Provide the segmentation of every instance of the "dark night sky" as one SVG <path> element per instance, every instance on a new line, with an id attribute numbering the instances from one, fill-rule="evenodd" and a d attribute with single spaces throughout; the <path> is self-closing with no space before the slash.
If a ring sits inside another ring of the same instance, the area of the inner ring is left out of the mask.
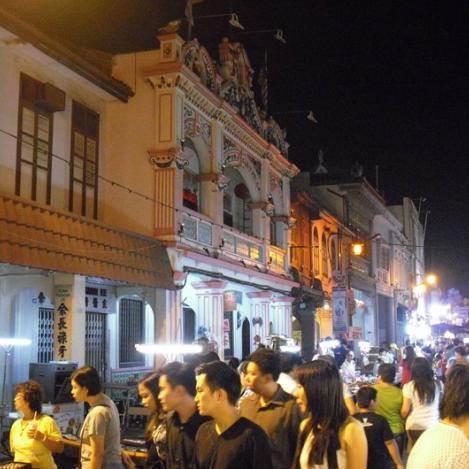
<path id="1" fill-rule="evenodd" d="M 283 28 L 287 44 L 283 45 L 268 34 L 242 36 L 227 26 L 225 18 L 198 20 L 192 34 L 216 57 L 217 43 L 222 36 L 229 35 L 245 44 L 254 69 L 258 69 L 266 49 L 269 57 L 270 111 L 287 130 L 290 143 L 290 159 L 303 169 L 310 169 L 316 162 L 318 148 L 324 148 L 326 166 L 349 167 L 356 159 L 362 163 L 370 181 L 375 183 L 375 165 L 379 166 L 380 187 L 388 203 L 397 203 L 405 196 L 426 198 L 422 211 L 430 210 L 426 242 L 427 266 L 440 273 L 443 287 L 456 287 L 469 297 L 469 212 L 467 208 L 466 181 L 468 177 L 469 135 L 469 2 L 456 0 L 439 2 L 404 0 L 339 1 L 327 0 L 205 0 L 202 4 L 194 6 L 194 16 L 235 11 L 247 30 Z M 111 52 L 122 52 L 156 48 L 156 30 L 168 21 L 183 16 L 185 0 L 0 0 L 41 28 L 81 45 Z M 301 114 L 280 114 L 284 111 L 313 109 L 320 124 L 314 126 Z"/>

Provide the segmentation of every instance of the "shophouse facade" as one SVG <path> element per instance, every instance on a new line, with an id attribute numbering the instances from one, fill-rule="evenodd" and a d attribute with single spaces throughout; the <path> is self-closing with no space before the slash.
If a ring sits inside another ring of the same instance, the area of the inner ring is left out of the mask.
<path id="1" fill-rule="evenodd" d="M 160 337 L 175 342 L 189 343 L 201 336 L 209 337 L 213 348 L 224 358 L 245 356 L 273 335 L 292 337 L 292 288 L 299 285 L 289 275 L 289 230 L 294 221 L 290 214 L 290 180 L 299 170 L 286 159 L 288 145 L 279 126 L 259 112 L 252 88 L 253 71 L 243 45 L 224 39 L 220 42 L 218 64 L 197 40 L 185 42 L 176 34 L 159 36 L 159 50 L 115 56 L 114 76 L 134 88 L 135 96 L 128 104 L 114 103 L 110 112 L 114 136 L 111 146 L 116 163 L 126 166 L 130 154 L 137 166 L 133 175 L 122 174 L 129 185 L 131 178 L 145 190 L 153 207 L 148 212 L 147 229 L 166 245 L 178 285 L 177 289 L 165 299 L 164 307 L 171 318 L 166 329 L 157 331 Z M 133 217 L 129 206 L 127 218 Z"/>
<path id="2" fill-rule="evenodd" d="M 6 11 L 0 10 L 0 332 L 0 336 L 31 339 L 31 347 L 14 347 L 8 369 L 5 402 L 11 402 L 11 384 L 28 379 L 30 363 L 46 363 L 52 360 L 66 360 L 96 366 L 104 380 L 125 378 L 130 373 L 152 368 L 154 359 L 135 352 L 135 343 L 154 341 L 156 325 L 166 323 L 165 311 L 158 309 L 159 298 L 174 290 L 173 274 L 166 248 L 147 231 L 140 229 L 148 215 L 141 207 L 140 198 L 122 186 L 119 199 L 108 191 L 118 179 L 109 145 L 112 138 L 107 117 L 108 109 L 112 102 L 128 103 L 133 91 L 100 66 L 106 57 L 65 47 Z M 124 220 L 120 208 L 134 205 L 134 227 Z M 2 376 L 4 363 L 2 356 L 0 371 Z"/>

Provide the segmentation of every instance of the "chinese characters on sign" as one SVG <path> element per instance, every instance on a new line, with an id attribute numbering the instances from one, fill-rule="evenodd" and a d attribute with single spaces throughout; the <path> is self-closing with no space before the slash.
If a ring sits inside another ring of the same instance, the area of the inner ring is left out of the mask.
<path id="1" fill-rule="evenodd" d="M 55 293 L 55 302 L 56 308 L 54 334 L 54 358 L 57 360 L 69 360 L 71 357 L 71 320 L 70 315 L 71 311 L 72 291 L 72 286 L 65 285 L 56 286 Z"/>

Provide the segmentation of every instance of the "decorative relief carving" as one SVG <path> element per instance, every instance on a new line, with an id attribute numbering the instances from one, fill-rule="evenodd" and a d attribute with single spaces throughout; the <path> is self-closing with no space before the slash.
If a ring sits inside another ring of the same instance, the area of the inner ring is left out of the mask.
<path id="1" fill-rule="evenodd" d="M 166 150 L 148 150 L 149 160 L 156 168 L 166 168 L 170 166 L 174 161 L 180 170 L 189 163 L 188 162 L 180 148 L 171 148 Z"/>
<path id="2" fill-rule="evenodd" d="M 209 121 L 189 106 L 184 106 L 184 133 L 185 137 L 195 137 L 200 135 L 205 141 L 208 145 L 211 140 L 211 126 Z"/>
<path id="3" fill-rule="evenodd" d="M 216 66 L 213 62 L 209 54 L 205 48 L 199 44 L 198 40 L 195 39 L 183 45 L 182 56 L 182 62 L 195 73 L 199 76 L 203 84 L 212 91 L 218 94 L 220 89 L 220 80 Z"/>

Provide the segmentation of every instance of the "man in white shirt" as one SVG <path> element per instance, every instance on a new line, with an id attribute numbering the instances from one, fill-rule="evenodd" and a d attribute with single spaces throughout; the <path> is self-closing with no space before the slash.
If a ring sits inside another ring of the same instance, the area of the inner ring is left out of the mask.
<path id="1" fill-rule="evenodd" d="M 447 379 L 440 411 L 442 420 L 438 423 L 423 433 L 416 443 L 411 452 L 408 460 L 407 469 L 467 469 L 469 458 L 469 366 L 463 365 L 454 365 Z"/>
<path id="2" fill-rule="evenodd" d="M 347 384 L 354 382 L 356 378 L 356 371 L 354 359 L 354 354 L 352 351 L 348 351 L 345 360 L 341 366 L 340 371 L 344 382 Z"/>

